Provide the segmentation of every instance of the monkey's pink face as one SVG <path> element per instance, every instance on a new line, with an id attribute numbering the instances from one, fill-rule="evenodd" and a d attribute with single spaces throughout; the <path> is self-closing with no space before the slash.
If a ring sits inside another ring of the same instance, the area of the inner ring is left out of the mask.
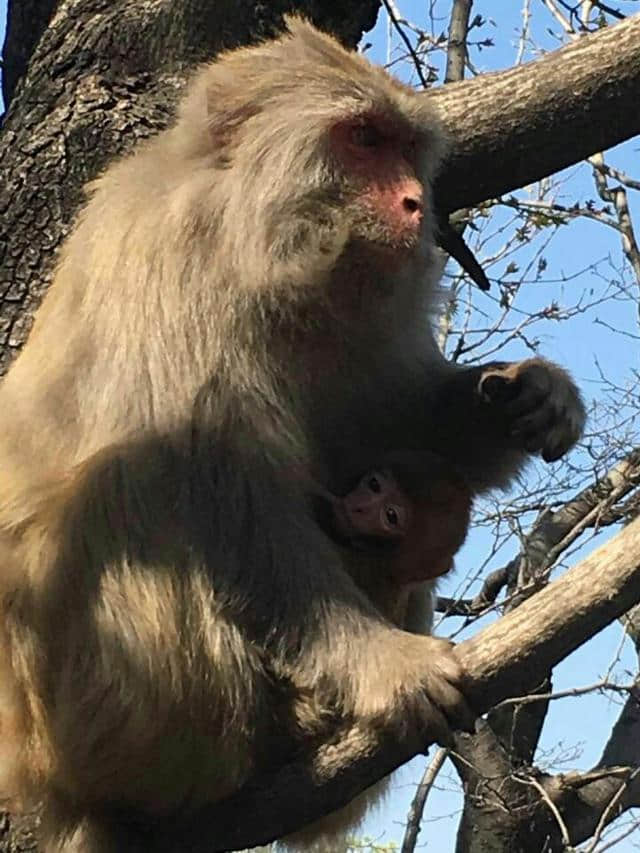
<path id="1" fill-rule="evenodd" d="M 416 139 L 381 117 L 373 115 L 342 122 L 333 127 L 330 134 L 330 147 L 335 160 L 353 191 L 353 197 L 349 204 L 352 215 L 353 236 L 392 249 L 413 248 L 421 238 L 425 204 L 425 189 L 416 172 Z"/>
<path id="2" fill-rule="evenodd" d="M 388 539 L 403 539 L 410 528 L 412 520 L 412 505 L 408 497 L 402 490 L 391 473 L 386 471 L 372 471 L 364 476 L 353 490 L 344 497 L 343 504 L 349 524 L 357 535 Z"/>

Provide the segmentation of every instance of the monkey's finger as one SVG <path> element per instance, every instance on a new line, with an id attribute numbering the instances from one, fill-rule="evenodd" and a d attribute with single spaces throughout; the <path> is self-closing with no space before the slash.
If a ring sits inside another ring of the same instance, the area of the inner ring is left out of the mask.
<path id="1" fill-rule="evenodd" d="M 542 449 L 546 445 L 548 437 L 550 431 L 557 422 L 557 414 L 551 406 L 542 406 L 536 410 L 516 420 L 510 432 L 511 437 L 518 441 L 528 452 L 534 452 Z"/>
<path id="2" fill-rule="evenodd" d="M 447 703 L 443 709 L 445 715 L 451 728 L 464 731 L 473 731 L 475 727 L 475 723 L 478 715 L 471 707 L 468 703 L 463 693 L 456 687 L 449 685 L 451 689 L 448 694 Z"/>
<path id="3" fill-rule="evenodd" d="M 572 445 L 572 442 L 566 442 L 566 444 L 560 445 L 548 450 L 546 448 L 542 453 L 542 458 L 545 462 L 550 463 L 557 461 L 567 452 Z"/>
<path id="4" fill-rule="evenodd" d="M 427 706 L 422 714 L 423 723 L 428 733 L 439 743 L 446 745 L 450 737 L 451 730 L 474 731 L 477 716 L 468 705 L 462 693 L 451 685 L 448 685 L 448 690 L 441 684 L 434 690 L 432 684 L 432 690 L 427 691 Z"/>
<path id="5" fill-rule="evenodd" d="M 467 732 L 474 732 L 478 715 L 468 703 L 464 694 L 459 692 L 458 697 L 453 714 L 446 714 L 452 728 Z"/>
<path id="6" fill-rule="evenodd" d="M 457 663 L 456 659 L 450 654 L 455 647 L 455 643 L 449 639 L 441 637 L 429 636 L 425 637 L 421 637 L 422 643 L 427 643 L 431 654 L 435 657 L 441 655 L 443 656 L 443 660 L 448 660 L 452 664 L 456 665 Z M 440 665 L 440 660 L 437 661 Z"/>
<path id="7" fill-rule="evenodd" d="M 422 714 L 422 727 L 424 732 L 423 736 L 429 747 L 434 740 L 439 745 L 447 747 L 452 745 L 452 728 L 447 719 L 438 706 L 427 700 L 428 709 Z"/>
<path id="8" fill-rule="evenodd" d="M 447 719 L 451 727 L 468 731 L 473 730 L 477 716 L 466 700 L 462 689 L 467 678 L 465 671 L 453 655 L 449 655 L 451 666 L 442 659 L 436 662 L 441 675 L 435 679 L 429 679 L 425 686 L 430 699 L 438 706 Z"/>
<path id="9" fill-rule="evenodd" d="M 549 396 L 549 388 L 537 382 L 523 382 L 518 394 L 513 400 L 505 405 L 505 413 L 507 417 L 514 421 L 526 415 L 533 414 L 544 409 L 554 411 Z"/>

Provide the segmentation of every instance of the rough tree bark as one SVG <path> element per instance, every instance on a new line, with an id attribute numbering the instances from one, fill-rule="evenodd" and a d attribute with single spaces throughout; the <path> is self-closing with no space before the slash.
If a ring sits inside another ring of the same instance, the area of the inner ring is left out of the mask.
<path id="1" fill-rule="evenodd" d="M 374 22 L 380 0 L 299 0 L 219 0 L 64 0 L 9 0 L 9 30 L 4 52 L 3 90 L 8 109 L 3 121 L 0 146 L 0 372 L 26 337 L 32 315 L 49 281 L 53 257 L 80 203 L 82 185 L 99 171 L 111 157 L 165 126 L 190 68 L 222 49 L 267 36 L 278 27 L 283 12 L 296 9 L 352 46 Z M 640 89 L 640 15 L 524 67 L 459 84 L 429 94 L 441 107 L 453 141 L 453 151 L 438 186 L 439 197 L 448 211 L 509 191 L 640 132 L 637 94 Z M 557 602 L 544 591 L 513 614 L 459 649 L 471 674 L 470 693 L 481 708 L 532 683 L 521 677 L 546 669 L 637 599 L 640 540 L 637 525 L 624 533 L 624 553 L 600 551 L 585 568 L 584 599 L 571 615 L 559 612 Z M 423 743 L 389 744 L 341 778 L 330 778 L 322 788 L 310 779 L 308 767 L 284 768 L 274 780 L 257 780 L 256 785 L 215 813 L 217 841 L 207 851 L 269 840 L 348 800 L 350 796 L 425 747 Z M 0 823 L 0 851 L 35 850 L 26 821 Z M 603 589 L 603 564 L 615 561 Z M 166 848 L 188 850 L 186 839 Z"/>

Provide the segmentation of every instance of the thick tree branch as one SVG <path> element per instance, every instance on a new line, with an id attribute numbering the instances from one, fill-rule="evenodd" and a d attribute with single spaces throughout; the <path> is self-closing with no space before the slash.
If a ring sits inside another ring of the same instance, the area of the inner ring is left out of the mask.
<path id="1" fill-rule="evenodd" d="M 639 518 L 613 539 L 513 611 L 456 649 L 469 675 L 466 692 L 478 712 L 486 711 L 502 699 L 525 692 L 544 677 L 552 667 L 596 633 L 640 600 L 640 522 Z M 321 776 L 303 760 L 257 779 L 235 796 L 193 817 L 193 833 L 185 835 L 183 829 L 173 837 L 169 826 L 163 829 L 164 850 L 174 853 L 213 853 L 266 843 L 291 832 L 348 802 L 353 796 L 428 747 L 415 733 L 400 744 L 389 740 L 345 768 L 339 757 L 350 753 L 350 734 L 357 736 L 357 730 L 339 732 L 334 742 L 323 746 L 314 766 L 323 765 Z M 207 827 L 211 827 L 208 843 L 201 842 Z M 567 610 L 566 601 L 572 601 L 571 610 Z"/>
<path id="2" fill-rule="evenodd" d="M 640 14 L 609 28 L 587 36 L 534 62 L 501 72 L 483 75 L 472 80 L 433 90 L 425 97 L 433 98 L 442 113 L 455 146 L 438 183 L 437 192 L 442 207 L 450 211 L 510 192 L 640 133 L 640 111 L 637 106 L 640 89 Z"/>
<path id="3" fill-rule="evenodd" d="M 517 811 L 516 804 L 520 805 L 526 792 L 513 779 L 515 769 L 513 759 L 502 746 L 489 725 L 484 720 L 479 720 L 476 731 L 472 736 L 457 732 L 454 737 L 454 747 L 451 751 L 451 757 L 467 794 L 458 829 L 457 850 L 473 850 L 473 840 L 479 830 L 486 831 L 490 826 L 496 849 L 507 849 L 518 829 L 521 817 Z M 507 801 L 512 808 L 505 814 L 504 805 Z M 499 820 L 494 814 L 499 811 Z"/>
<path id="4" fill-rule="evenodd" d="M 508 696 L 523 693 L 552 667 L 604 627 L 640 600 L 640 519 L 637 519 L 614 538 L 540 592 L 482 632 L 458 647 L 458 652 L 472 679 L 468 693 L 476 707 L 486 710 Z M 571 610 L 567 612 L 566 601 L 571 601 Z"/>

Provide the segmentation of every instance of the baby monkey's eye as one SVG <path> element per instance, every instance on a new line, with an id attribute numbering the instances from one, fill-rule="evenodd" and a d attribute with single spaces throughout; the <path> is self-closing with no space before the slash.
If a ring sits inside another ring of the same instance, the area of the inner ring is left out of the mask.
<path id="1" fill-rule="evenodd" d="M 353 144 L 359 147 L 366 148 L 375 148 L 381 144 L 383 137 L 376 127 L 367 123 L 368 124 L 357 125 L 353 128 L 351 136 Z"/>
<path id="2" fill-rule="evenodd" d="M 397 512 L 395 508 L 391 506 L 386 508 L 386 516 L 387 520 L 390 525 L 396 527 L 399 523 L 399 517 Z"/>

